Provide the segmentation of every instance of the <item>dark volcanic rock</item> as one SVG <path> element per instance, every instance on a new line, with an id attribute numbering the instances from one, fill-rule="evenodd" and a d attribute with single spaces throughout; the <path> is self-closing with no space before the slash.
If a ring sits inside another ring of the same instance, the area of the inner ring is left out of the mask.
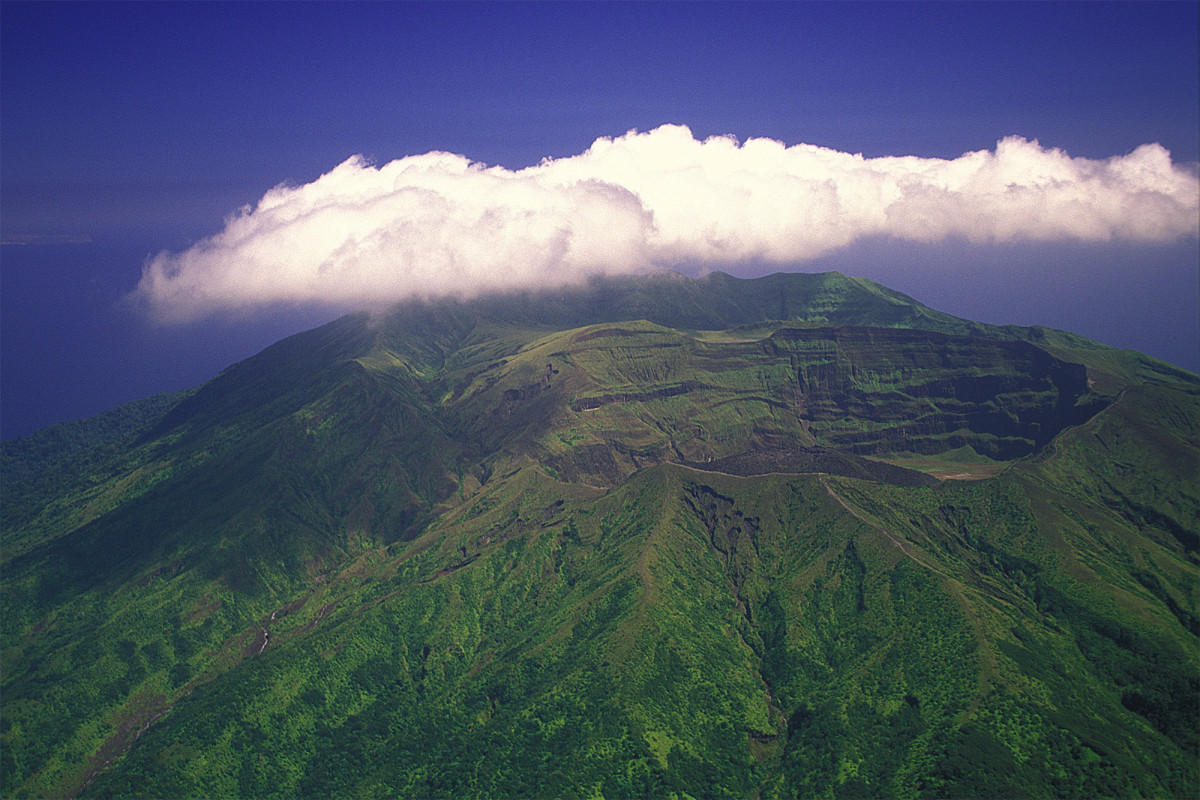
<path id="1" fill-rule="evenodd" d="M 1066 362 L 1027 342 L 947 335 L 929 331 L 869 328 L 784 328 L 770 337 L 771 348 L 791 358 L 801 399 L 811 419 L 814 433 L 826 444 L 860 454 L 905 451 L 929 454 L 966 446 L 995 459 L 1010 459 L 1030 454 L 1067 426 L 1080 423 L 1099 409 L 1076 405 L 1088 389 L 1086 367 Z"/>

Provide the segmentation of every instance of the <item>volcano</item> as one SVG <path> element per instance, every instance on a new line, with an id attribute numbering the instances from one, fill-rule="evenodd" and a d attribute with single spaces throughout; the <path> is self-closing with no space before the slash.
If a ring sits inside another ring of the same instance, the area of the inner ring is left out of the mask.
<path id="1" fill-rule="evenodd" d="M 3 444 L 3 695 L 0 771 L 6 796 L 574 797 L 1192 797 L 1200 784 L 1200 377 L 1160 361 L 1048 328 L 985 325 L 950 316 L 872 282 L 836 274 L 778 274 L 752 280 L 660 274 L 595 280 L 581 287 L 409 304 L 348 316 L 278 343 L 193 390 L 148 399 Z"/>

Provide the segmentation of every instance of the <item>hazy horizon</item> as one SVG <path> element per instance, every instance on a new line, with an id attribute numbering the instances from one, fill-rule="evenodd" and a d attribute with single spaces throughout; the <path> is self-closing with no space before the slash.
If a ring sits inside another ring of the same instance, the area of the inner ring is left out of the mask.
<path id="1" fill-rule="evenodd" d="M 6 439 L 155 393 L 194 386 L 275 341 L 362 305 L 442 292 L 547 285 L 595 274 L 662 268 L 753 276 L 775 271 L 837 271 L 878 281 L 941 311 L 983 322 L 1058 327 L 1200 370 L 1197 9 L 1194 4 L 169 4 L 7 4 L 0 19 L 2 304 L 0 436 Z"/>

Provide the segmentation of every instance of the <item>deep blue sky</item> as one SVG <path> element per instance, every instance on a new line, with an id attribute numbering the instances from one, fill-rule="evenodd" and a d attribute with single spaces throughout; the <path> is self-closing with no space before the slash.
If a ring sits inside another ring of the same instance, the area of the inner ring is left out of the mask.
<path id="1" fill-rule="evenodd" d="M 330 311 L 207 320 L 179 328 L 155 329 L 118 301 L 137 284 L 144 258 L 163 249 L 180 250 L 221 228 L 224 217 L 279 183 L 304 184 L 358 152 L 377 162 L 439 149 L 513 169 L 584 151 L 595 138 L 681 122 L 699 137 L 720 134 L 810 143 L 850 152 L 951 158 L 1017 134 L 1086 158 L 1107 158 L 1158 141 L 1183 163 L 1198 160 L 1197 3 L 1020 3 L 530 4 L 4 3 L 0 3 L 0 232 L 7 243 L 0 250 L 0 436 L 7 438 L 159 391 L 193 386 L 280 337 L 328 319 Z M 798 269 L 834 268 L 879 280 L 943 311 L 986 321 L 1065 327 L 1116 346 L 1132 347 L 1198 369 L 1197 242 L 1169 244 L 1013 246 L 862 244 Z"/>

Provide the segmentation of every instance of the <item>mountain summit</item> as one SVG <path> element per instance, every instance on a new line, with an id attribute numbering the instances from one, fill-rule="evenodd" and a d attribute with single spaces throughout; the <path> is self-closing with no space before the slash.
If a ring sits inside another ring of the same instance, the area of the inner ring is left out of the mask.
<path id="1" fill-rule="evenodd" d="M 356 314 L 282 341 L 187 393 L 153 398 L 4 444 L 2 780 L 9 796 L 656 796 L 697 797 L 1194 796 L 1199 788 L 1200 378 L 1156 360 L 1051 329 L 983 325 L 943 314 L 875 283 L 834 273 L 691 279 L 672 273 L 595 280 L 579 288 L 402 305 L 374 315 Z"/>

